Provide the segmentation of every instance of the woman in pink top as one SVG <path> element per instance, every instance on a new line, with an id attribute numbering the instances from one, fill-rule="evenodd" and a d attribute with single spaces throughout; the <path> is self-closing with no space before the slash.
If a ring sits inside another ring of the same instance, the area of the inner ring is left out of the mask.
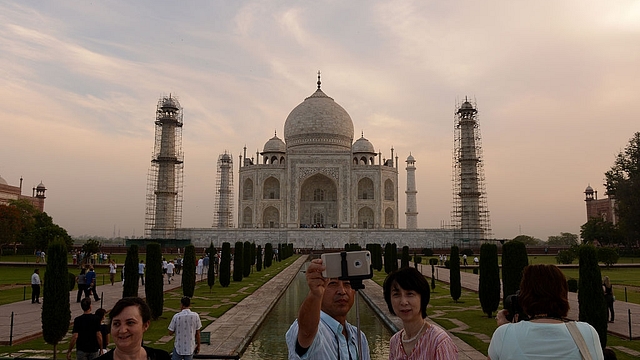
<path id="1" fill-rule="evenodd" d="M 385 300 L 391 313 L 398 316 L 403 321 L 403 329 L 393 335 L 390 341 L 390 348 L 389 359 L 415 360 L 422 359 L 458 359 L 457 348 L 447 333 L 440 328 L 426 321 L 426 310 L 430 297 L 429 283 L 419 271 L 411 267 L 405 267 L 391 273 L 386 278 L 383 287 Z"/>

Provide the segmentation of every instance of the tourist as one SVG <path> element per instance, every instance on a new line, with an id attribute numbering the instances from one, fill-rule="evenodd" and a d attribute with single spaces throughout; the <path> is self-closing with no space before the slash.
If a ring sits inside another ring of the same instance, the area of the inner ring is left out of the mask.
<path id="1" fill-rule="evenodd" d="M 142 286 L 146 285 L 145 284 L 145 278 L 144 280 L 145 274 L 145 265 L 143 260 L 140 260 L 138 267 L 138 272 L 140 280 L 141 278 Z"/>
<path id="2" fill-rule="evenodd" d="M 181 311 L 174 315 L 168 327 L 169 335 L 175 335 L 174 346 L 172 354 L 172 360 L 193 360 L 193 355 L 200 352 L 200 331 L 202 324 L 198 313 L 190 311 L 191 300 L 188 296 L 181 299 Z"/>
<path id="3" fill-rule="evenodd" d="M 87 297 L 81 300 L 81 306 L 83 314 L 75 318 L 73 324 L 72 335 L 66 357 L 68 360 L 71 359 L 71 353 L 77 342 L 76 357 L 77 360 L 91 360 L 96 358 L 100 355 L 99 352 L 102 347 L 102 335 L 100 331 L 100 321 L 98 317 L 91 313 L 91 299 Z"/>
<path id="4" fill-rule="evenodd" d="M 510 359 L 521 359 L 525 357 L 548 358 L 571 360 L 579 360 L 583 358 L 570 329 L 578 330 L 576 336 L 582 337 L 590 354 L 593 359 L 603 359 L 603 353 L 598 334 L 592 326 L 585 322 L 568 322 L 566 319 L 569 309 L 567 280 L 560 269 L 554 265 L 537 264 L 525 267 L 518 297 L 518 303 L 530 320 L 511 323 L 507 320 L 508 310 L 504 309 L 500 311 L 496 317 L 498 326 L 491 339 L 488 351 L 489 359 L 497 360 Z M 513 316 L 514 321 L 519 321 L 518 316 Z"/>
<path id="5" fill-rule="evenodd" d="M 174 274 L 175 265 L 173 260 L 171 260 L 167 265 L 166 271 L 167 273 L 167 277 L 168 283 L 169 285 Z"/>
<path id="6" fill-rule="evenodd" d="M 607 304 L 609 323 L 613 323 L 615 319 L 614 304 L 615 298 L 613 292 L 612 285 L 608 276 L 603 277 L 603 284 L 605 299 Z"/>
<path id="7" fill-rule="evenodd" d="M 110 330 L 109 326 L 105 321 L 106 309 L 100 308 L 95 312 L 95 316 L 96 316 L 100 323 L 100 331 L 102 339 L 101 342 L 100 355 L 105 354 L 108 350 L 109 338 Z"/>
<path id="8" fill-rule="evenodd" d="M 85 275 L 86 289 L 86 296 L 90 298 L 91 294 L 92 292 L 94 297 L 95 302 L 100 300 L 100 298 L 97 294 L 97 275 L 94 270 L 93 266 L 89 266 L 89 270 L 88 271 Z"/>
<path id="9" fill-rule="evenodd" d="M 139 359 L 170 360 L 171 356 L 164 350 L 150 348 L 143 345 L 143 336 L 149 327 L 151 319 L 151 310 L 144 300 L 138 297 L 126 297 L 119 300 L 114 306 L 110 312 L 109 316 L 110 320 L 110 334 L 115 344 L 115 348 L 98 358 L 100 360 L 118 360 Z"/>
<path id="10" fill-rule="evenodd" d="M 41 281 L 39 274 L 39 270 L 40 269 L 36 268 L 33 273 L 31 277 L 31 281 L 32 293 L 31 299 L 32 303 L 40 303 L 39 299 L 40 295 Z"/>
<path id="11" fill-rule="evenodd" d="M 109 263 L 109 271 L 110 281 L 112 286 L 114 285 L 116 270 L 117 272 L 117 265 L 113 259 L 111 259 Z"/>
<path id="12" fill-rule="evenodd" d="M 78 286 L 77 301 L 75 302 L 80 302 L 82 297 L 89 297 L 88 290 L 87 292 L 86 277 L 86 269 L 83 267 L 80 272 L 78 276 L 76 276 L 76 282 Z"/>
<path id="13" fill-rule="evenodd" d="M 403 329 L 396 333 L 390 340 L 390 352 L 389 359 L 458 359 L 457 348 L 448 334 L 440 328 L 426 321 L 427 315 L 426 311 L 430 298 L 430 287 L 428 282 L 418 270 L 412 267 L 405 267 L 390 273 L 384 281 L 383 292 L 389 311 L 400 318 L 403 324 Z"/>
<path id="14" fill-rule="evenodd" d="M 365 335 L 361 332 L 361 342 L 362 356 L 358 356 L 358 329 L 346 321 L 347 314 L 353 305 L 356 294 L 349 281 L 322 278 L 322 273 L 325 269 L 321 259 L 314 259 L 309 265 L 306 272 L 306 278 L 309 292 L 300 307 L 297 318 L 290 327 L 286 334 L 286 340 L 290 359 L 330 360 L 341 359 L 354 359 L 369 360 L 370 356 L 368 342 Z"/>

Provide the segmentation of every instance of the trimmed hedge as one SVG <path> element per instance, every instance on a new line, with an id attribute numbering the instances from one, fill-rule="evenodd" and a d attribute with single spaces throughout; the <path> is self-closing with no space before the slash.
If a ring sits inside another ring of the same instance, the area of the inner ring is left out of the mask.
<path id="1" fill-rule="evenodd" d="M 221 287 L 228 287 L 230 284 L 230 276 L 231 272 L 230 265 L 231 262 L 230 243 L 225 241 L 222 245 L 221 255 L 219 269 L 219 279 Z"/>
<path id="2" fill-rule="evenodd" d="M 500 282 L 497 247 L 495 244 L 486 243 L 481 245 L 480 254 L 479 273 L 479 298 L 483 312 L 487 314 L 488 318 L 492 317 L 493 312 L 497 310 L 500 302 Z"/>
<path id="3" fill-rule="evenodd" d="M 456 304 L 461 295 L 461 278 L 460 269 L 459 248 L 455 245 L 451 247 L 451 251 L 449 263 L 450 267 L 450 295 Z"/>
<path id="4" fill-rule="evenodd" d="M 156 320 L 163 313 L 163 284 L 162 261 L 162 251 L 159 243 L 149 243 L 146 247 L 146 255 L 147 261 L 145 283 L 145 289 L 146 301 L 151 310 L 152 319 Z"/>

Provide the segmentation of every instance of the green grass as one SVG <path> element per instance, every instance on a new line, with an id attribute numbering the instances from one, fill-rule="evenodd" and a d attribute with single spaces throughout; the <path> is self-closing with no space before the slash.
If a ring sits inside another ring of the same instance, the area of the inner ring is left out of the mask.
<path id="1" fill-rule="evenodd" d="M 272 266 L 259 272 L 255 272 L 240 282 L 232 281 L 228 287 L 222 288 L 216 278 L 216 283 L 210 291 L 206 281 L 197 282 L 191 308 L 200 314 L 203 328 L 210 324 L 214 319 L 222 315 L 236 304 L 260 287 L 281 271 L 293 263 L 299 256 L 295 255 L 281 262 L 274 262 Z M 168 335 L 167 328 L 174 314 L 180 311 L 180 301 L 182 294 L 180 288 L 164 293 L 164 312 L 157 320 L 153 320 L 150 327 L 144 335 L 144 342 L 152 347 L 171 351 L 173 347 L 173 338 L 165 343 L 157 343 L 162 337 Z M 10 353 L 15 353 L 19 351 L 30 350 L 40 351 L 45 350 L 51 351 L 53 346 L 46 343 L 42 338 L 13 346 L 0 346 L 0 357 Z M 68 347 L 69 335 L 58 346 L 58 357 L 64 359 Z"/>

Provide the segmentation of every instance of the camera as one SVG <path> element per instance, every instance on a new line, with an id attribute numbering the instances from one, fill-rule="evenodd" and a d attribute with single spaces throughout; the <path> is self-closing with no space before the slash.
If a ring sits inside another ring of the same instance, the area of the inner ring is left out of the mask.
<path id="1" fill-rule="evenodd" d="M 325 269 L 322 273 L 323 278 L 337 278 L 341 280 L 354 280 L 369 279 L 373 277 L 373 273 L 371 263 L 371 255 L 369 251 L 358 251 L 348 252 L 345 251 L 337 253 L 327 253 L 320 255 Z"/>
<path id="2" fill-rule="evenodd" d="M 527 315 L 524 312 L 519 302 L 519 289 L 516 294 L 512 294 L 507 296 L 504 301 L 504 307 L 508 312 L 506 317 L 509 322 L 513 322 L 514 316 L 516 314 L 518 314 L 518 321 L 527 320 L 529 319 Z"/>

